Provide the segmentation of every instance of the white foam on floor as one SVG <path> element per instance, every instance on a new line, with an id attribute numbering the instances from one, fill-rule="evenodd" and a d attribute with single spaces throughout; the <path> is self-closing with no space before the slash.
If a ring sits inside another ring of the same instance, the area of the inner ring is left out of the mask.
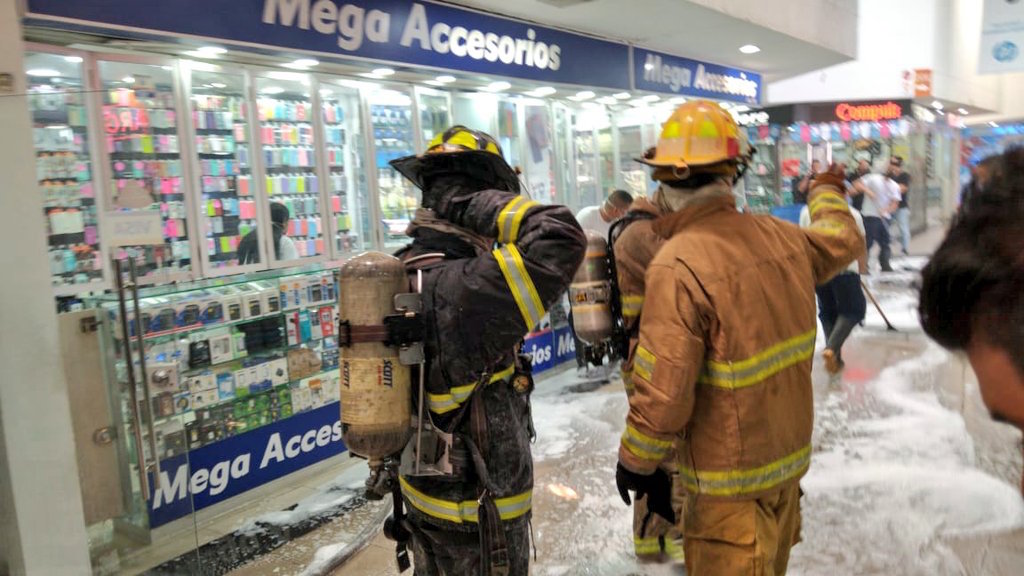
<path id="1" fill-rule="evenodd" d="M 318 548 L 313 558 L 310 563 L 301 573 L 302 576 L 309 576 L 323 573 L 327 569 L 337 556 L 343 552 L 350 545 L 345 542 L 335 542 Z"/>
<path id="2" fill-rule="evenodd" d="M 961 415 L 940 405 L 932 380 L 948 361 L 947 353 L 931 344 L 924 353 L 885 370 L 869 385 L 869 393 L 881 401 L 879 413 L 853 419 L 837 391 L 818 409 L 815 448 L 810 471 L 803 480 L 804 542 L 793 550 L 791 573 L 811 575 L 860 574 L 960 574 L 964 569 L 955 555 L 943 542 L 943 538 L 1009 530 L 1024 526 L 1024 502 L 1016 488 L 975 468 L 974 445 Z"/>

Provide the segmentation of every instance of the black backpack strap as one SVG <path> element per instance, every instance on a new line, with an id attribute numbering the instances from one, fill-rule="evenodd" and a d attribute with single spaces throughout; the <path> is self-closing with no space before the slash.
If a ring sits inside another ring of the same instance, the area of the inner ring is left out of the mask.
<path id="1" fill-rule="evenodd" d="M 614 321 L 611 350 L 616 357 L 625 359 L 628 355 L 629 341 L 629 335 L 626 330 L 622 309 L 621 299 L 622 295 L 618 283 L 618 279 L 615 252 L 615 244 L 627 227 L 635 222 L 643 220 L 655 220 L 657 216 L 649 212 L 637 210 L 629 212 L 624 216 L 613 222 L 609 230 L 608 243 L 611 292 L 611 308 Z"/>

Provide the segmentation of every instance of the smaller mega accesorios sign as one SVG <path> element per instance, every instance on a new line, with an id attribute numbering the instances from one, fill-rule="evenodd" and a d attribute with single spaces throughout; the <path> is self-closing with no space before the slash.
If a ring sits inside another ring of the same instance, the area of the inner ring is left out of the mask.
<path id="1" fill-rule="evenodd" d="M 760 101 L 762 86 L 761 76 L 756 73 L 697 61 L 675 56 L 634 48 L 633 52 L 634 84 L 636 89 L 687 96 L 711 98 L 751 104 L 756 104 Z"/>

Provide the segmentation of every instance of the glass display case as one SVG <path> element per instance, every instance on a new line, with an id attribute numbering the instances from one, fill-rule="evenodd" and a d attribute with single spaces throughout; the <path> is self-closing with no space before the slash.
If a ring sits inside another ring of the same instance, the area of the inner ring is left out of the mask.
<path id="1" fill-rule="evenodd" d="M 87 109 L 82 56 L 29 52 L 25 56 L 29 110 L 32 118 L 38 190 L 43 200 L 51 278 L 57 296 L 103 288 L 106 266 L 99 230 L 100 211 L 95 187 L 89 135 L 89 115 Z"/>
<path id="2" fill-rule="evenodd" d="M 267 216 L 271 231 L 268 253 L 273 264 L 293 265 L 297 260 L 325 255 L 325 232 L 321 206 L 322 199 L 317 168 L 317 146 L 313 124 L 313 105 L 310 92 L 311 80 L 307 74 L 276 72 L 269 72 L 255 77 L 261 158 L 265 177 L 265 191 L 270 204 Z"/>
<path id="3" fill-rule="evenodd" d="M 450 97 L 447 93 L 429 89 L 416 87 L 417 104 L 419 109 L 420 125 L 423 146 L 427 146 L 434 138 L 452 125 Z"/>
<path id="4" fill-rule="evenodd" d="M 322 110 L 326 153 L 328 203 L 330 207 L 336 255 L 343 257 L 373 245 L 365 162 L 364 157 L 364 134 L 361 123 L 360 100 L 358 91 L 352 88 L 346 88 L 327 82 L 321 82 L 319 92 Z"/>
<path id="5" fill-rule="evenodd" d="M 588 110 L 576 111 L 573 117 L 573 135 L 575 155 L 575 178 L 577 186 L 578 209 L 599 204 L 601 200 L 600 159 L 597 134 L 593 121 L 593 115 Z"/>
<path id="6" fill-rule="evenodd" d="M 751 164 L 744 174 L 744 189 L 748 210 L 754 213 L 770 213 L 773 208 L 782 205 L 782 198 L 779 192 L 778 182 L 779 174 L 777 166 L 778 156 L 777 146 L 772 140 L 764 139 L 752 141 L 756 150 Z"/>
<path id="7" fill-rule="evenodd" d="M 112 255 L 117 258 L 132 257 L 139 264 L 140 280 L 147 283 L 172 280 L 187 276 L 194 266 L 189 230 L 190 201 L 186 196 L 186 186 L 181 155 L 181 135 L 177 113 L 174 64 L 108 60 L 100 60 L 98 66 L 103 105 L 102 112 L 105 134 L 104 144 L 107 162 L 106 207 L 111 210 L 124 212 L 141 211 L 158 212 L 162 218 L 164 245 L 120 248 Z"/>
<path id="8" fill-rule="evenodd" d="M 516 100 L 503 98 L 498 101 L 497 115 L 498 129 L 497 136 L 506 160 L 511 167 L 523 169 L 523 165 L 521 152 L 522 140 L 519 118 L 519 104 Z"/>
<path id="9" fill-rule="evenodd" d="M 126 507 L 112 518 L 101 518 L 89 527 L 96 573 L 137 573 L 153 567 L 151 558 L 168 558 L 167 548 L 178 547 L 170 557 L 186 553 L 209 539 L 194 513 L 235 496 L 229 507 L 252 504 L 239 494 L 345 450 L 339 434 L 322 433 L 320 421 L 337 422 L 340 371 L 337 335 L 337 284 L 335 272 L 312 267 L 301 272 L 266 271 L 192 283 L 141 289 L 136 308 L 128 296 L 126 308 L 121 308 L 117 293 L 91 299 L 88 303 L 98 310 L 101 348 L 106 365 L 107 392 L 116 415 L 112 439 L 118 446 L 117 470 L 103 472 L 120 480 Z M 310 428 L 318 432 L 316 440 L 299 446 L 282 445 L 276 457 L 272 432 Z M 181 538 L 182 529 L 196 532 L 191 538 Z M 271 448 L 252 453 L 257 443 Z M 201 564 L 224 560 L 199 558 Z"/>
<path id="10" fill-rule="evenodd" d="M 527 154 L 524 164 L 525 181 L 530 195 L 533 199 L 547 204 L 555 203 L 559 197 L 556 180 L 554 130 L 550 108 L 545 102 L 524 103 Z"/>
<path id="11" fill-rule="evenodd" d="M 249 108 L 245 76 L 205 64 L 183 62 L 183 66 L 189 75 L 191 89 L 189 99 L 197 168 L 196 186 L 202 243 L 202 254 L 207 275 L 238 272 L 240 266 L 258 264 L 263 260 L 257 234 L 259 220 L 253 176 L 249 123 Z"/>
<path id="12" fill-rule="evenodd" d="M 421 198 L 419 190 L 390 166 L 389 161 L 416 153 L 414 129 L 412 99 L 407 92 L 382 88 L 367 91 L 375 158 L 374 164 L 379 196 L 384 243 L 386 250 L 400 247 L 410 241 L 404 233 L 413 216 Z"/>

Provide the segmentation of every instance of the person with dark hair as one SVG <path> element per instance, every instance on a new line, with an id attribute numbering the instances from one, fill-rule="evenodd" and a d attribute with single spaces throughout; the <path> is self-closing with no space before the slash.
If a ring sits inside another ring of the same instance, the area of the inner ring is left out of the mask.
<path id="1" fill-rule="evenodd" d="M 965 351 L 977 376 L 982 397 L 993 417 L 1024 430 L 1024 224 L 1024 148 L 1012 148 L 992 162 L 986 161 L 990 180 L 969 196 L 952 228 L 923 271 L 919 310 L 922 326 L 928 335 L 948 349 Z"/>
<path id="2" fill-rule="evenodd" d="M 279 261 L 297 259 L 299 256 L 293 240 L 286 233 L 290 217 L 289 209 L 283 204 L 278 202 L 270 202 L 272 230 L 274 242 L 275 259 Z M 239 242 L 238 255 L 239 264 L 251 264 L 260 262 L 259 249 L 259 243 L 257 230 L 252 230 Z"/>
<path id="3" fill-rule="evenodd" d="M 624 190 L 614 190 L 601 205 L 585 207 L 577 214 L 576 218 L 583 230 L 592 230 L 606 238 L 610 229 L 612 222 L 624 215 L 633 202 L 633 197 Z"/>
<path id="4" fill-rule="evenodd" d="M 983 159 L 975 165 L 971 167 L 972 180 L 961 189 L 960 201 L 957 212 L 962 213 L 969 202 L 971 197 L 981 191 L 988 183 L 994 171 L 998 165 L 1001 159 L 1001 155 L 992 155 Z"/>

